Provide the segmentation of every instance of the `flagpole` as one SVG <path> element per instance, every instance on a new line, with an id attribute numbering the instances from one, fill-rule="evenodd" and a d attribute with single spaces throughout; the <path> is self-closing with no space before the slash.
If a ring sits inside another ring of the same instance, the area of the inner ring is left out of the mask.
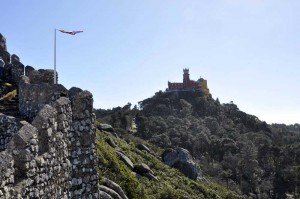
<path id="1" fill-rule="evenodd" d="M 57 83 L 56 78 L 56 28 L 54 31 L 54 84 L 56 84 Z"/>
<path id="2" fill-rule="evenodd" d="M 56 65 L 56 34 L 57 30 L 55 27 L 54 32 L 54 84 L 57 84 L 57 80 Z M 74 35 L 78 33 L 82 33 L 84 31 L 71 31 L 59 30 L 60 32 L 69 34 Z"/>

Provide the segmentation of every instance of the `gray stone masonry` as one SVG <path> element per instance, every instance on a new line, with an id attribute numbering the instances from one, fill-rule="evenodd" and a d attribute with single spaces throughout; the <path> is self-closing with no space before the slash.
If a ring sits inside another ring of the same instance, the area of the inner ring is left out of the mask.
<path id="1" fill-rule="evenodd" d="M 92 113 L 93 107 L 93 101 L 92 94 L 87 91 L 82 91 L 78 88 L 77 90 L 73 88 L 74 89 L 70 89 L 69 95 L 72 104 L 73 118 L 72 116 L 71 141 L 71 155 L 70 159 L 72 166 L 72 174 L 71 172 L 72 180 L 72 197 L 77 198 L 98 198 L 98 183 L 97 164 L 97 160 L 95 134 L 94 123 L 95 119 Z"/>
<path id="2" fill-rule="evenodd" d="M 17 84 L 19 83 L 19 81 L 24 74 L 24 70 L 25 70 L 24 66 L 20 61 L 19 57 L 16 55 L 12 55 L 10 60 L 12 61 L 10 62 L 6 62 L 5 66 L 4 67 L 4 80 L 10 83 Z M 1 52 L 0 55 L 1 57 Z M 8 54 L 7 57 L 9 54 L 8 52 Z"/>
<path id="3" fill-rule="evenodd" d="M 17 133 L 18 129 L 17 123 L 15 118 L 11 116 L 3 115 L 5 114 L 0 113 L 0 151 L 2 151 L 6 149 L 7 147 L 7 143 L 11 140 L 12 136 L 13 136 Z"/>
<path id="4" fill-rule="evenodd" d="M 14 191 L 13 190 L 12 187 L 14 183 L 14 167 L 13 169 L 14 161 L 12 155 L 4 151 L 0 152 L 0 198 L 10 198 L 10 192 Z"/>
<path id="5" fill-rule="evenodd" d="M 65 97 L 61 97 L 50 105 L 45 103 L 31 124 L 25 122 L 19 131 L 12 136 L 4 151 L 0 152 L 0 182 L 1 186 L 0 191 L 0 198 L 99 198 L 99 190 L 97 168 L 97 160 L 95 144 L 95 133 L 93 124 L 94 120 L 92 113 L 92 95 L 87 91 L 80 91 L 70 99 Z"/>
<path id="6" fill-rule="evenodd" d="M 96 137 L 94 125 L 95 117 L 93 113 L 93 97 L 91 93 L 77 88 L 72 88 L 68 91 L 63 85 L 57 84 L 53 84 L 53 70 L 36 70 L 30 66 L 26 66 L 25 70 L 18 56 L 13 55 L 10 62 L 10 57 L 4 57 L 6 63 L 4 68 L 5 78 L 18 86 L 19 109 L 20 113 L 18 119 L 4 114 L 0 114 L 0 199 L 42 198 L 57 199 L 89 199 L 100 198 L 100 193 L 98 181 L 99 177 L 97 171 Z M 0 56 L 3 54 L 7 55 L 5 38 L 0 33 Z M 16 122 L 21 118 L 27 119 L 26 121 Z"/>
<path id="7" fill-rule="evenodd" d="M 35 70 L 27 71 L 28 75 L 27 76 L 29 77 L 31 85 L 32 84 L 39 84 L 43 83 L 54 84 L 54 70 L 52 70 L 48 69 L 48 70 L 41 69 L 39 70 Z M 58 77 L 58 73 L 57 76 L 55 77 Z"/>
<path id="8" fill-rule="evenodd" d="M 19 61 L 15 61 L 12 63 L 11 72 L 11 80 L 10 82 L 14 84 L 18 84 L 21 78 L 24 74 L 24 65 Z"/>
<path id="9" fill-rule="evenodd" d="M 37 84 L 30 84 L 29 82 L 29 78 L 25 76 L 23 76 L 19 84 L 19 110 L 21 115 L 29 121 L 32 121 L 44 104 L 52 103 L 56 100 L 62 96 L 67 96 L 67 89 L 63 86 L 59 84 L 49 84 L 45 83 Z"/>
<path id="10" fill-rule="evenodd" d="M 27 76 L 28 77 L 31 72 L 35 70 L 32 66 L 28 66 L 28 64 L 25 68 L 25 76 Z"/>

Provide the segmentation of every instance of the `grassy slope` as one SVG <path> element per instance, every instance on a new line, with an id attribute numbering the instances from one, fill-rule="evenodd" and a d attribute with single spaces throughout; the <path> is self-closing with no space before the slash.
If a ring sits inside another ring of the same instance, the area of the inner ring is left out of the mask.
<path id="1" fill-rule="evenodd" d="M 136 199 L 144 198 L 145 199 L 178 199 L 185 198 L 191 199 L 211 198 L 209 199 L 218 198 L 226 198 L 230 199 L 243 198 L 217 184 L 207 184 L 193 181 L 186 177 L 178 171 L 162 163 L 159 159 L 161 153 L 161 149 L 152 146 L 144 141 L 131 137 L 129 145 L 124 139 L 111 136 L 109 133 L 97 131 L 97 148 L 99 160 L 99 174 L 101 177 L 105 177 L 114 181 L 120 185 L 127 194 L 129 198 Z M 110 136 L 118 146 L 119 150 L 123 151 L 132 161 L 134 164 L 143 163 L 147 164 L 154 172 L 155 176 L 159 177 L 159 182 L 151 181 L 144 177 L 138 179 L 135 175 L 123 162 L 118 159 L 114 149 L 103 140 L 108 136 Z M 154 155 L 139 150 L 135 148 L 136 143 L 140 143 L 142 142 L 153 150 L 154 148 Z"/>

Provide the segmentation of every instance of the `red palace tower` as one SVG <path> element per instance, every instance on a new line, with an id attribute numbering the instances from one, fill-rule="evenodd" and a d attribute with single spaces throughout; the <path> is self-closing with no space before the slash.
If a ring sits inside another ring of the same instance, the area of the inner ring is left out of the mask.
<path id="1" fill-rule="evenodd" d="M 191 80 L 190 81 L 189 73 L 189 69 L 183 69 L 183 83 L 174 83 L 168 82 L 168 89 L 167 87 L 166 91 L 174 91 L 191 90 L 201 90 L 207 94 L 209 94 L 209 90 L 207 87 L 207 80 L 205 80 L 202 78 L 198 79 L 197 81 Z"/>

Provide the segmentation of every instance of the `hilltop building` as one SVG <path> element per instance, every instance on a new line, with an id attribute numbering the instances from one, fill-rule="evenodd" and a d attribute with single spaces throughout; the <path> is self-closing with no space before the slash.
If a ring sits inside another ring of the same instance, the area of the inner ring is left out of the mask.
<path id="1" fill-rule="evenodd" d="M 172 83 L 168 81 L 168 88 L 165 90 L 168 92 L 175 91 L 179 91 L 196 90 L 200 90 L 204 92 L 204 93 L 208 95 L 209 94 L 209 90 L 207 86 L 207 80 L 204 79 L 200 77 L 197 81 L 191 80 L 190 81 L 189 73 L 189 69 L 183 69 L 183 82 L 181 83 Z"/>

